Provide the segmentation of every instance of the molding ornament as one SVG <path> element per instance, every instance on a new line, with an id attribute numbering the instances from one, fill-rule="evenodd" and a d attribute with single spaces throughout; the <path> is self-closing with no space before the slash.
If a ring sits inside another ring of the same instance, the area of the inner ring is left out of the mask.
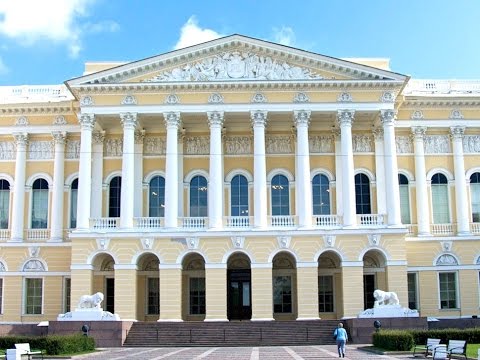
<path id="1" fill-rule="evenodd" d="M 137 120 L 137 114 L 135 113 L 119 113 L 120 117 L 123 128 L 126 129 L 126 128 L 135 129 L 137 125 L 138 121 Z"/>
<path id="2" fill-rule="evenodd" d="M 454 256 L 450 254 L 442 254 L 437 260 L 435 264 L 437 266 L 446 266 L 459 265 L 458 262 Z"/>
<path id="3" fill-rule="evenodd" d="M 414 110 L 412 113 L 410 118 L 413 120 L 419 120 L 424 119 L 424 115 L 422 111 L 420 110 Z"/>
<path id="4" fill-rule="evenodd" d="M 396 150 L 397 154 L 406 154 L 413 153 L 414 151 L 413 145 L 412 138 L 411 136 L 396 136 L 395 138 L 396 146 Z"/>
<path id="5" fill-rule="evenodd" d="M 109 246 L 110 240 L 109 238 L 98 238 L 97 240 L 96 238 L 97 248 L 99 250 L 107 250 Z"/>
<path id="6" fill-rule="evenodd" d="M 151 250 L 153 248 L 154 240 L 155 239 L 149 238 L 141 238 L 141 243 L 143 250 Z"/>
<path id="7" fill-rule="evenodd" d="M 267 154 L 289 154 L 294 153 L 294 144 L 291 136 L 266 136 L 265 141 L 265 149 Z"/>
<path id="8" fill-rule="evenodd" d="M 15 126 L 28 126 L 29 124 L 29 122 L 26 116 L 19 116 L 15 121 Z"/>
<path id="9" fill-rule="evenodd" d="M 394 92 L 390 91 L 385 91 L 382 95 L 380 101 L 386 103 L 391 103 L 395 102 L 395 100 L 396 96 L 395 96 Z"/>
<path id="10" fill-rule="evenodd" d="M 480 136 L 478 135 L 466 135 L 464 136 L 463 137 L 463 147 L 464 153 L 480 153 Z"/>
<path id="11" fill-rule="evenodd" d="M 450 114 L 449 119 L 464 119 L 464 117 L 461 111 L 457 109 L 453 109 Z"/>
<path id="12" fill-rule="evenodd" d="M 352 148 L 353 152 L 373 152 L 372 141 L 372 136 L 368 135 L 358 134 L 354 134 L 352 137 Z"/>
<path id="13" fill-rule="evenodd" d="M 54 147 L 52 141 L 30 141 L 29 144 L 28 159 L 34 160 L 47 159 L 54 159 Z"/>
<path id="14" fill-rule="evenodd" d="M 396 116 L 396 112 L 397 111 L 388 109 L 386 110 L 381 110 L 380 113 L 380 118 L 383 125 L 393 125 L 395 124 Z"/>
<path id="15" fill-rule="evenodd" d="M 187 239 L 186 237 L 186 242 L 187 248 L 191 250 L 195 250 L 199 248 L 199 240 L 201 240 L 197 237 L 188 237 Z"/>
<path id="16" fill-rule="evenodd" d="M 67 139 L 66 143 L 66 147 L 65 158 L 68 159 L 79 159 L 80 151 L 80 140 L 73 140 Z"/>
<path id="17" fill-rule="evenodd" d="M 31 258 L 35 258 L 39 257 L 40 251 L 40 247 L 36 246 L 32 246 L 28 248 L 29 254 Z"/>
<path id="18" fill-rule="evenodd" d="M 320 75 L 309 70 L 286 62 L 281 60 L 274 59 L 268 56 L 258 55 L 254 53 L 241 53 L 237 51 L 221 53 L 197 62 L 187 64 L 159 74 L 152 78 L 145 79 L 144 82 L 194 81 L 206 82 L 207 81 L 230 80 L 246 79 L 265 80 L 286 80 L 323 79 Z"/>
<path id="19" fill-rule="evenodd" d="M 209 104 L 222 104 L 224 103 L 224 99 L 222 95 L 218 93 L 214 93 L 210 95 L 208 101 Z"/>
<path id="20" fill-rule="evenodd" d="M 67 134 L 66 132 L 58 131 L 54 131 L 50 134 L 52 134 L 53 140 L 55 144 L 58 144 L 65 145 L 66 142 Z"/>
<path id="21" fill-rule="evenodd" d="M 14 142 L 8 141 L 4 141 L 0 142 L 0 160 L 14 160 L 15 158 L 15 146 Z"/>
<path id="22" fill-rule="evenodd" d="M 105 137 L 105 131 L 96 131 L 92 133 L 92 143 L 95 144 L 100 145 L 104 143 Z"/>
<path id="23" fill-rule="evenodd" d="M 135 105 L 137 104 L 137 100 L 136 100 L 135 96 L 131 95 L 126 95 L 123 99 L 121 103 L 123 105 Z"/>
<path id="24" fill-rule="evenodd" d="M 233 247 L 238 249 L 242 249 L 244 248 L 245 238 L 244 236 L 233 236 L 231 237 L 232 245 Z"/>
<path id="25" fill-rule="evenodd" d="M 52 124 L 55 125 L 67 125 L 67 122 L 64 116 L 62 115 L 58 115 L 60 116 L 56 116 Z"/>
<path id="26" fill-rule="evenodd" d="M 340 126 L 351 126 L 354 120 L 355 111 L 353 110 L 338 110 L 337 115 L 337 122 L 338 122 Z"/>
<path id="27" fill-rule="evenodd" d="M 442 241 L 441 243 L 443 252 L 450 252 L 452 248 L 453 242 L 451 241 Z"/>
<path id="28" fill-rule="evenodd" d="M 300 125 L 306 125 L 308 128 L 308 126 L 310 123 L 311 111 L 307 110 L 294 110 L 294 123 L 297 127 Z"/>
<path id="29" fill-rule="evenodd" d="M 266 111 L 258 110 L 256 111 L 251 111 L 251 117 L 252 125 L 253 127 L 258 126 L 266 126 L 267 122 L 267 116 L 268 112 Z"/>
<path id="30" fill-rule="evenodd" d="M 171 105 L 180 103 L 179 97 L 175 94 L 169 94 L 166 98 L 165 100 L 165 104 L 171 104 Z"/>
<path id="31" fill-rule="evenodd" d="M 277 238 L 278 246 L 279 248 L 288 249 L 290 246 L 291 240 L 291 236 L 278 236 Z"/>
<path id="32" fill-rule="evenodd" d="M 39 260 L 35 259 L 30 259 L 32 260 L 28 260 L 24 265 L 22 269 L 22 271 L 27 272 L 42 272 L 46 271 L 44 264 Z"/>
<path id="33" fill-rule="evenodd" d="M 310 100 L 307 94 L 303 92 L 298 92 L 300 93 L 295 94 L 293 101 L 295 103 L 306 103 L 310 102 Z"/>
<path id="34" fill-rule="evenodd" d="M 411 130 L 413 138 L 417 140 L 422 140 L 425 138 L 427 129 L 426 127 L 416 126 L 417 127 L 412 127 Z"/>
<path id="35" fill-rule="evenodd" d="M 146 132 L 143 128 L 142 130 L 136 130 L 134 133 L 134 143 L 137 144 L 143 144 Z"/>
<path id="36" fill-rule="evenodd" d="M 167 129 L 169 128 L 173 128 L 177 130 L 178 130 L 179 127 L 181 122 L 180 112 L 166 112 L 168 113 L 164 113 L 164 121 Z"/>
<path id="37" fill-rule="evenodd" d="M 166 154 L 166 139 L 163 137 L 145 137 L 144 142 L 144 155 L 149 155 L 153 156 L 164 155 Z"/>
<path id="38" fill-rule="evenodd" d="M 121 157 L 123 154 L 123 138 L 109 138 L 104 142 L 105 152 L 105 156 L 108 157 Z"/>
<path id="39" fill-rule="evenodd" d="M 379 246 L 381 238 L 381 235 L 377 234 L 369 234 L 368 237 L 369 244 L 371 247 L 375 247 Z"/>
<path id="40" fill-rule="evenodd" d="M 80 105 L 83 106 L 90 106 L 94 105 L 94 102 L 92 97 L 90 96 L 82 96 L 80 100 Z"/>
<path id="41" fill-rule="evenodd" d="M 425 153 L 432 154 L 440 154 L 451 153 L 451 143 L 449 135 L 425 135 L 424 138 L 424 143 Z"/>
<path id="42" fill-rule="evenodd" d="M 185 145 L 185 153 L 188 155 L 208 155 L 210 152 L 210 136 L 195 136 L 193 137 L 186 137 L 184 141 Z"/>
<path id="43" fill-rule="evenodd" d="M 222 126 L 224 121 L 224 112 L 222 111 L 208 111 L 207 114 L 209 127 L 220 126 Z"/>
<path id="44" fill-rule="evenodd" d="M 337 102 L 352 102 L 353 100 L 353 98 L 351 94 L 347 92 L 342 92 L 339 96 L 338 95 Z"/>
<path id="45" fill-rule="evenodd" d="M 465 126 L 453 126 L 455 127 L 450 127 L 451 135 L 452 139 L 455 140 L 459 140 L 461 141 L 463 139 L 465 130 Z"/>
<path id="46" fill-rule="evenodd" d="M 28 134 L 26 133 L 13 133 L 12 136 L 14 137 L 15 143 L 15 145 L 18 149 L 18 146 L 26 146 L 28 143 Z"/>
<path id="47" fill-rule="evenodd" d="M 96 115 L 92 114 L 83 113 L 78 115 L 79 122 L 81 126 L 82 130 L 93 130 L 95 123 L 95 116 Z"/>
<path id="48" fill-rule="evenodd" d="M 325 246 L 326 247 L 333 247 L 335 246 L 336 236 L 334 235 L 324 235 L 323 238 Z"/>
<path id="49" fill-rule="evenodd" d="M 261 93 L 255 93 L 251 100 L 252 103 L 266 103 L 267 101 L 267 99 L 265 95 Z"/>

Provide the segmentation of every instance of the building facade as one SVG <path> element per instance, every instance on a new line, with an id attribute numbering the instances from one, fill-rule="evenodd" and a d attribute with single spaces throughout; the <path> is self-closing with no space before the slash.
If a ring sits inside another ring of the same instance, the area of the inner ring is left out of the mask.
<path id="1" fill-rule="evenodd" d="M 416 80 L 390 70 L 386 59 L 338 59 L 238 35 L 234 35 L 131 63 L 86 63 L 86 74 L 57 86 L 0 87 L 0 323 L 25 323 L 56 319 L 57 315 L 74 309 L 81 294 L 105 293 L 104 308 L 124 319 L 144 321 L 196 321 L 326 319 L 355 317 L 373 304 L 373 290 L 396 291 L 402 305 L 419 310 L 421 316 L 457 317 L 477 315 L 480 304 L 480 81 Z"/>

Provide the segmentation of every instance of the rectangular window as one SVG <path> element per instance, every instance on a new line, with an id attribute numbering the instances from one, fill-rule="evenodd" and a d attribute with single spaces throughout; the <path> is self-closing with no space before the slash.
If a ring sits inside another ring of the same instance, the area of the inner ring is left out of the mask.
<path id="1" fill-rule="evenodd" d="M 454 309 L 458 308 L 457 303 L 457 291 L 456 272 L 449 272 L 447 273 L 439 273 L 440 302 L 440 309 Z"/>
<path id="2" fill-rule="evenodd" d="M 0 190 L 0 229 L 8 229 L 9 211 L 9 207 L 10 191 L 8 190 Z"/>
<path id="3" fill-rule="evenodd" d="M 408 273 L 407 275 L 408 287 L 408 305 L 409 309 L 418 309 L 417 282 L 417 274 L 415 273 Z"/>
<path id="4" fill-rule="evenodd" d="M 292 313 L 292 304 L 291 281 L 291 276 L 275 276 L 273 279 L 273 295 L 274 309 L 274 313 Z"/>
<path id="5" fill-rule="evenodd" d="M 48 200 L 49 190 L 39 189 L 41 190 L 35 190 L 35 188 L 32 192 L 32 216 L 31 229 L 46 229 L 48 222 Z"/>
<path id="6" fill-rule="evenodd" d="M 432 195 L 433 217 L 433 224 L 446 224 L 450 223 L 449 205 L 448 198 L 448 185 L 432 185 Z"/>
<path id="7" fill-rule="evenodd" d="M 334 310 L 333 282 L 333 276 L 318 276 L 318 290 L 319 312 L 333 312 Z"/>
<path id="8" fill-rule="evenodd" d="M 26 278 L 25 281 L 25 306 L 24 313 L 29 315 L 33 315 L 42 314 L 42 307 L 43 285 L 43 279 L 39 278 Z"/>
<path id="9" fill-rule="evenodd" d="M 148 278 L 147 281 L 147 302 L 148 300 L 147 309 L 147 314 L 152 315 L 157 315 L 160 313 L 159 308 L 159 278 Z"/>
<path id="10" fill-rule="evenodd" d="M 205 311 L 206 305 L 205 307 L 206 302 L 205 295 L 205 278 L 190 278 L 190 315 L 200 315 L 205 314 L 206 310 Z"/>
<path id="11" fill-rule="evenodd" d="M 69 278 L 65 278 L 64 281 L 64 311 L 65 313 L 71 311 L 70 307 L 71 305 L 71 279 Z"/>
<path id="12" fill-rule="evenodd" d="M 78 194 L 78 190 L 76 189 L 71 189 L 71 193 L 70 222 L 70 226 L 71 230 L 76 228 L 77 216 L 77 206 Z"/>
<path id="13" fill-rule="evenodd" d="M 3 314 L 3 279 L 0 278 L 0 314 Z"/>
<path id="14" fill-rule="evenodd" d="M 471 191 L 472 215 L 472 222 L 476 222 L 474 223 L 480 222 L 480 183 L 471 183 L 470 187 Z"/>
<path id="15" fill-rule="evenodd" d="M 401 218 L 402 224 L 411 224 L 410 211 L 409 193 L 409 189 L 408 185 L 400 185 L 399 188 L 400 200 Z"/>

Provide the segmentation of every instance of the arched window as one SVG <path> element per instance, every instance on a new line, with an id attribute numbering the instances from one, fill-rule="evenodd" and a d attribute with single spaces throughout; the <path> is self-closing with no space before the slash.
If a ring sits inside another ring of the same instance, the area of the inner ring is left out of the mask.
<path id="1" fill-rule="evenodd" d="M 0 183 L 0 229 L 8 229 L 9 217 L 9 209 L 10 189 L 10 185 L 8 181 L 1 178 Z"/>
<path id="2" fill-rule="evenodd" d="M 72 229 L 76 228 L 77 218 L 77 211 L 78 189 L 78 179 L 76 179 L 72 182 L 70 192 L 70 228 Z"/>
<path id="3" fill-rule="evenodd" d="M 471 205 L 472 211 L 472 222 L 480 222 L 480 173 L 476 172 L 478 173 L 473 173 L 470 178 Z"/>
<path id="4" fill-rule="evenodd" d="M 330 215 L 330 196 L 329 181 L 327 177 L 323 174 L 319 174 L 313 177 L 312 184 L 312 189 L 313 211 L 313 215 Z"/>
<path id="5" fill-rule="evenodd" d="M 400 202 L 401 216 L 401 220 L 403 224 L 410 224 L 411 222 L 410 212 L 409 191 L 409 183 L 407 177 L 402 174 L 398 174 L 399 188 Z"/>
<path id="6" fill-rule="evenodd" d="M 164 217 L 165 207 L 165 179 L 161 176 L 156 176 L 151 179 L 149 186 L 149 217 Z"/>
<path id="7" fill-rule="evenodd" d="M 245 176 L 241 175 L 237 175 L 232 178 L 231 184 L 231 216 L 249 216 L 248 182 Z"/>
<path id="8" fill-rule="evenodd" d="M 448 192 L 448 181 L 445 175 L 439 173 L 432 175 L 431 184 L 432 199 L 433 219 L 433 224 L 445 224 L 450 223 L 449 205 Z"/>
<path id="9" fill-rule="evenodd" d="M 44 229 L 48 227 L 48 196 L 49 192 L 48 187 L 48 182 L 44 179 L 38 179 L 34 181 L 32 188 L 32 196 L 31 229 Z"/>
<path id="10" fill-rule="evenodd" d="M 201 176 L 196 176 L 191 179 L 190 185 L 190 217 L 204 217 L 208 216 L 208 190 L 207 181 L 205 177 Z"/>
<path id="11" fill-rule="evenodd" d="M 370 186 L 370 182 L 368 177 L 364 174 L 360 173 L 360 174 L 355 175 L 355 184 L 356 206 L 356 214 L 371 214 L 371 205 Z"/>
<path id="12" fill-rule="evenodd" d="M 108 216 L 111 217 L 116 218 L 120 217 L 121 195 L 121 176 L 116 176 L 110 181 L 109 192 L 109 211 Z"/>
<path id="13" fill-rule="evenodd" d="M 272 178 L 271 185 L 271 190 L 272 212 L 272 216 L 290 215 L 289 196 L 289 183 L 287 178 L 283 175 L 276 175 Z"/>

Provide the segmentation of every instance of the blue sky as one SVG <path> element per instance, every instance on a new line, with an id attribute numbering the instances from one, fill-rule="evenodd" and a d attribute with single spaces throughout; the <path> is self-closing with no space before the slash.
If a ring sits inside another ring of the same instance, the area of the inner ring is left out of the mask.
<path id="1" fill-rule="evenodd" d="M 294 1 L 272 0 L 211 1 L 207 0 L 175 1 L 147 0 L 0 0 L 0 85 L 57 84 L 82 74 L 85 61 L 132 61 L 159 54 L 181 47 L 236 33 L 284 44 L 335 57 L 375 57 L 390 58 L 391 70 L 422 79 L 480 79 L 480 0 L 350 0 L 336 1 L 316 0 Z"/>

